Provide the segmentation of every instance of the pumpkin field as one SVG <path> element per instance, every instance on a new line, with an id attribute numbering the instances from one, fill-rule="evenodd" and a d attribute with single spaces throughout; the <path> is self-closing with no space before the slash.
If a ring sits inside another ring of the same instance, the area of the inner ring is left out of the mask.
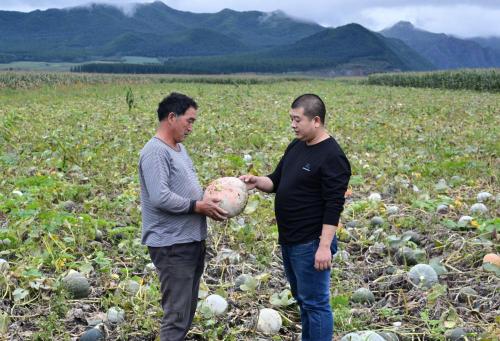
<path id="1" fill-rule="evenodd" d="M 0 174 L 0 340 L 75 340 L 92 327 L 109 340 L 157 340 L 161 317 L 159 281 L 146 247 L 140 244 L 141 226 L 138 169 L 139 151 L 155 132 L 157 104 L 173 90 L 195 98 L 200 108 L 192 133 L 185 142 L 203 188 L 216 178 L 250 173 L 264 175 L 272 172 L 293 136 L 288 113 L 292 100 L 304 93 L 316 93 L 327 105 L 326 126 L 350 159 L 352 174 L 339 232 L 339 250 L 334 257 L 331 278 L 331 301 L 335 323 L 335 340 L 364 331 L 343 340 L 498 340 L 500 333 L 500 260 L 500 185 L 500 93 L 371 85 L 356 80 L 212 77 L 175 78 L 147 76 L 74 75 L 75 81 L 56 74 L 45 77 L 13 73 L 0 75 Z M 245 212 L 225 222 L 209 221 L 206 266 L 199 295 L 199 306 L 188 340 L 297 340 L 300 335 L 300 315 L 283 272 L 272 195 L 251 190 Z M 261 309 L 275 309 L 282 325 L 276 333 L 264 333 L 257 325 Z M 218 311 L 205 298 L 220 295 L 228 306 Z"/>

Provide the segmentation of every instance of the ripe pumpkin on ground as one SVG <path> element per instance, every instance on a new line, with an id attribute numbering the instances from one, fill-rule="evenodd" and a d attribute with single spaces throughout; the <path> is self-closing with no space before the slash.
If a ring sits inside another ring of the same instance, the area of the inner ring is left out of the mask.
<path id="1" fill-rule="evenodd" d="M 500 256 L 496 254 L 492 253 L 488 253 L 490 254 L 486 254 L 483 258 L 483 264 L 488 263 L 490 263 L 500 267 Z"/>

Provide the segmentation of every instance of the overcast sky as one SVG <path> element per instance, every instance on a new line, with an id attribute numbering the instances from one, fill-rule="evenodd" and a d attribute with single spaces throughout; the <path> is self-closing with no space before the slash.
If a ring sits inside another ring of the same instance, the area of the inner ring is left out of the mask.
<path id="1" fill-rule="evenodd" d="M 387 27 L 401 20 L 411 21 L 418 27 L 432 32 L 445 33 L 463 37 L 486 36 L 500 36 L 500 0 L 352 0 L 290 0 L 286 1 L 258 0 L 254 1 L 242 0 L 166 0 L 162 1 L 175 9 L 194 12 L 216 12 L 225 8 L 229 8 L 240 11 L 246 10 L 273 11 L 279 9 L 292 16 L 316 22 L 322 25 L 334 27 L 353 22 L 358 23 L 373 30 L 379 30 Z M 115 3 L 121 6 L 128 1 L 108 0 L 99 1 L 79 0 L 0 0 L 0 10 L 31 11 L 36 9 L 61 8 L 95 2 Z M 137 0 L 127 2 L 153 2 Z"/>

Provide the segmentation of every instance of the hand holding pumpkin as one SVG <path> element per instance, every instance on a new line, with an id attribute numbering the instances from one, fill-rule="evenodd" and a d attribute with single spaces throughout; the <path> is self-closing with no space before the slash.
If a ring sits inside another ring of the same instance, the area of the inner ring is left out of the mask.
<path id="1" fill-rule="evenodd" d="M 227 212 L 219 206 L 220 199 L 214 198 L 205 198 L 201 201 L 197 201 L 195 207 L 194 211 L 199 214 L 207 216 L 217 221 L 222 221 L 227 219 Z"/>
<path id="2" fill-rule="evenodd" d="M 256 188 L 258 179 L 257 176 L 256 176 L 249 174 L 247 175 L 243 175 L 238 178 L 243 181 L 245 183 L 246 187 L 247 190 L 251 190 L 255 188 Z"/>

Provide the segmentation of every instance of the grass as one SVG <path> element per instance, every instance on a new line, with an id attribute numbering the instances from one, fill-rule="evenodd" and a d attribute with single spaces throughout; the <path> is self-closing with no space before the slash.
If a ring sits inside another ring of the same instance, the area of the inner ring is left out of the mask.
<path id="1" fill-rule="evenodd" d="M 0 89 L 31 89 L 43 87 L 56 87 L 72 85 L 78 85 L 105 84 L 109 83 L 120 84 L 137 84 L 148 83 L 152 84 L 165 83 L 198 83 L 244 85 L 270 83 L 289 81 L 299 81 L 311 79 L 310 77 L 304 76 L 242 74 L 226 75 L 170 75 L 166 74 L 158 75 L 118 74 L 96 74 L 59 72 L 61 73 L 47 72 L 15 71 L 4 71 L 0 73 Z"/>
<path id="2" fill-rule="evenodd" d="M 486 203 L 490 211 L 483 216 L 473 215 L 475 225 L 460 229 L 451 229 L 461 215 L 471 215 L 469 208 L 480 190 L 498 195 L 499 95 L 491 93 L 370 86 L 355 83 L 313 80 L 218 84 L 177 82 L 161 83 L 154 77 L 145 82 L 59 85 L 43 86 L 33 89 L 0 89 L 0 257 L 9 261 L 10 269 L 0 281 L 0 307 L 10 315 L 11 322 L 24 322 L 8 329 L 8 337 L 20 339 L 36 336 L 41 340 L 66 339 L 80 335 L 86 327 L 85 319 L 71 317 L 80 308 L 85 318 L 96 318 L 112 306 L 121 306 L 126 312 L 126 324 L 110 327 L 110 338 L 127 337 L 131 340 L 152 340 L 157 333 L 160 319 L 158 277 L 144 268 L 150 261 L 146 249 L 140 245 L 140 211 L 137 160 L 139 150 L 156 131 L 155 108 L 162 97 L 174 90 L 195 97 L 201 109 L 193 133 L 185 143 L 195 164 L 202 186 L 221 176 L 234 176 L 251 171 L 261 175 L 272 171 L 292 137 L 287 111 L 293 99 L 304 92 L 315 92 L 325 100 L 328 110 L 327 127 L 348 154 L 353 170 L 352 197 L 346 205 L 343 222 L 357 221 L 357 227 L 347 230 L 351 238 L 340 245 L 350 255 L 346 261 L 336 263 L 332 277 L 337 337 L 357 329 L 393 329 L 393 322 L 402 321 L 398 334 L 417 339 L 442 338 L 451 307 L 458 307 L 454 325 L 468 327 L 478 340 L 498 331 L 494 313 L 500 301 L 495 285 L 499 278 L 480 268 L 483 254 L 498 251 L 497 237 L 490 232 L 498 230 L 498 199 Z M 221 293 L 231 301 L 228 314 L 215 319 L 197 315 L 189 339 L 253 340 L 261 336 L 252 327 L 260 307 L 272 307 L 270 297 L 286 288 L 278 247 L 272 196 L 255 193 L 250 198 L 256 208 L 224 224 L 210 222 L 209 253 L 203 286 L 210 293 Z M 377 243 L 387 244 L 387 235 L 399 235 L 410 228 L 424 235 L 423 247 L 429 258 L 440 256 L 450 272 L 439 280 L 449 291 L 432 302 L 425 301 L 425 294 L 409 286 L 402 276 L 409 268 L 395 263 L 389 254 L 377 255 L 369 248 Z M 89 299 L 68 300 L 58 283 L 68 269 L 78 270 L 88 277 L 93 289 Z M 277 308 L 286 322 L 276 339 L 289 340 L 301 330 L 295 305 Z M 482 308 L 481 320 L 466 312 L 471 308 L 455 301 L 456 294 L 462 286 L 474 286 L 482 295 L 474 303 Z M 373 307 L 356 306 L 347 299 L 361 285 L 374 290 L 377 301 Z M 234 289 L 234 279 L 243 272 L 260 278 L 258 287 L 250 293 Z M 235 264 L 216 258 L 223 247 L 238 251 L 241 261 Z M 138 294 L 131 296 L 119 288 L 124 281 L 133 279 L 142 285 Z M 380 215 L 386 220 L 380 232 L 368 226 L 373 215 Z M 434 207 L 443 202 L 451 204 L 449 214 L 437 217 Z M 366 200 L 371 191 L 382 193 L 383 201 L 375 204 Z M 398 205 L 400 213 L 391 217 L 385 213 L 387 205 Z M 434 186 L 442 177 L 450 185 L 444 192 Z M 126 98 L 129 87 L 133 93 L 133 105 L 129 108 Z M 16 289 L 28 290 L 24 299 L 14 295 Z M 245 153 L 252 155 L 252 166 L 242 161 Z"/>

